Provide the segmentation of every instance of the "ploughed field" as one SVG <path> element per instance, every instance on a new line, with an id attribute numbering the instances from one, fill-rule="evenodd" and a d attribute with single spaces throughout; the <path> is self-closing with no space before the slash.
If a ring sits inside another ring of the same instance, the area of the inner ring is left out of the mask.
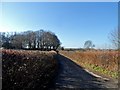
<path id="1" fill-rule="evenodd" d="M 16 50 L 7 50 L 3 49 L 2 52 L 2 85 L 3 85 L 2 89 L 4 90 L 13 89 L 13 90 L 20 89 L 20 90 L 27 89 L 33 89 L 31 88 L 38 89 L 43 89 L 48 88 L 50 84 L 52 81 L 53 77 L 54 77 L 57 70 L 58 65 L 56 60 L 57 54 L 53 51 L 48 52 L 42 51 L 34 51 Z"/>
<path id="2" fill-rule="evenodd" d="M 112 51 L 108 50 L 104 51 L 96 50 L 89 50 L 91 51 L 87 50 L 89 51 L 60 51 L 61 54 L 69 58 L 73 61 L 81 66 L 93 71 L 94 72 L 98 73 L 102 75 L 104 75 L 108 77 L 109 76 L 111 78 L 117 79 L 118 77 L 118 57 L 119 57 L 118 53 L 119 55 L 118 51 L 114 51 L 110 50 Z"/>

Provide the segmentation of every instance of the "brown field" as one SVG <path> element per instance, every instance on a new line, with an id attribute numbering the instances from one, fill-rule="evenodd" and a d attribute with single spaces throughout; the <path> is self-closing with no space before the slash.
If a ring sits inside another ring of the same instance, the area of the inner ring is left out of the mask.
<path id="1" fill-rule="evenodd" d="M 20 90 L 29 88 L 40 89 L 44 89 L 48 87 L 51 81 L 54 76 L 57 69 L 56 54 L 55 52 L 46 52 L 34 51 L 16 50 L 2 50 L 2 82 L 3 86 L 2 88 L 6 90 L 9 89 L 14 89 L 12 90 L 20 89 Z"/>
<path id="2" fill-rule="evenodd" d="M 103 74 L 114 78 L 118 78 L 118 51 L 60 51 L 60 53 L 64 55 L 80 65 L 91 70 L 93 70 L 99 72 Z"/>

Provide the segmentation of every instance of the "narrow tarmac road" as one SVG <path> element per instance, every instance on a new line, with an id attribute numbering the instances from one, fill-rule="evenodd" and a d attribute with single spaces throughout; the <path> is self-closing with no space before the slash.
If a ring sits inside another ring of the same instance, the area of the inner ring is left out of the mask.
<path id="1" fill-rule="evenodd" d="M 115 82 L 116 81 L 107 80 L 100 78 L 96 77 L 89 73 L 81 67 L 66 57 L 62 55 L 59 54 L 58 57 L 59 61 L 58 59 L 59 65 L 59 71 L 58 75 L 55 80 L 54 82 L 54 86 L 49 90 L 58 90 L 65 89 L 63 90 L 67 89 L 65 90 L 70 89 L 78 89 L 91 90 L 96 89 L 94 90 L 100 89 L 98 90 L 105 88 L 116 88 L 117 90 L 117 81 Z"/>

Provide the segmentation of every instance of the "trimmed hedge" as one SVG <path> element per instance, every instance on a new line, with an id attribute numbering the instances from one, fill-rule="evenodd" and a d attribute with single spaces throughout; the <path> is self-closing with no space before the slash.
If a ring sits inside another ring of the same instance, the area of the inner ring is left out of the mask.
<path id="1" fill-rule="evenodd" d="M 53 78 L 57 69 L 57 63 L 56 59 L 57 55 L 55 52 L 46 52 L 34 51 L 16 50 L 2 50 L 2 78 L 3 90 L 13 89 L 14 90 L 18 89 L 22 90 L 27 89 L 46 89 L 49 85 L 49 84 Z"/>

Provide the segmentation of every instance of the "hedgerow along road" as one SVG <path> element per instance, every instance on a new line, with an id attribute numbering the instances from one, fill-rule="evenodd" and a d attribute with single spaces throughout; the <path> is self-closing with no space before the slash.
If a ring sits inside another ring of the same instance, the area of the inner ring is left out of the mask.
<path id="1" fill-rule="evenodd" d="M 100 77 L 98 77 L 90 73 L 83 68 L 79 65 L 78 65 L 72 61 L 68 58 L 63 55 L 59 54 L 58 54 L 59 70 L 58 74 L 55 80 L 54 79 L 54 84 L 50 89 L 58 90 L 61 89 L 59 90 L 64 89 L 79 89 L 84 88 L 86 90 L 86 89 L 88 90 L 92 89 L 91 90 L 95 89 L 96 90 L 102 88 L 100 89 L 109 88 L 116 88 L 117 90 L 118 86 L 117 85 L 118 81 L 116 80 L 112 80 Z"/>

